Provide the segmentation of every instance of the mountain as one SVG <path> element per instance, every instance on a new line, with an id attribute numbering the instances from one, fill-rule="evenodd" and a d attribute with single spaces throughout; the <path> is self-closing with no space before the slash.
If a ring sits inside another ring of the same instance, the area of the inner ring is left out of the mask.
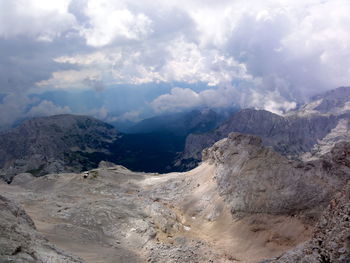
<path id="1" fill-rule="evenodd" d="M 189 112 L 185 112 L 169 114 L 157 116 L 143 120 L 138 123 L 127 130 L 127 133 L 164 133 L 171 134 L 179 136 L 186 136 L 191 133 L 197 133 L 206 132 L 214 129 L 234 110 L 229 110 L 218 112 L 211 109 L 205 109 L 201 110 L 193 110 Z"/>
<path id="2" fill-rule="evenodd" d="M 15 174 L 26 172 L 39 176 L 50 173 L 67 172 L 79 172 L 97 167 L 100 161 L 109 161 L 123 165 L 135 171 L 158 172 L 174 171 L 172 164 L 178 153 L 183 151 L 187 133 L 195 131 L 206 131 L 215 127 L 224 116 L 210 110 L 203 110 L 169 117 L 160 117 L 144 122 L 156 125 L 150 133 L 128 134 L 120 133 L 112 126 L 96 119 L 86 116 L 69 115 L 69 114 L 38 118 L 27 120 L 15 128 L 0 134 L 0 178 L 10 182 Z M 144 127 L 143 132 L 148 131 L 146 126 L 140 125 Z"/>
<path id="3" fill-rule="evenodd" d="M 127 130 L 129 133 L 123 133 L 120 139 L 111 147 L 112 151 L 116 153 L 114 159 L 108 159 L 111 161 L 125 166 L 135 171 L 156 172 L 161 173 L 175 171 L 179 170 L 173 164 L 178 155 L 184 150 L 185 144 L 186 136 L 192 132 L 196 133 L 209 131 L 220 125 L 232 110 L 228 110 L 216 111 L 208 109 L 190 111 L 158 116 L 144 120 Z"/>
<path id="4" fill-rule="evenodd" d="M 94 167 L 99 163 L 94 160 L 100 155 L 106 156 L 112 153 L 108 149 L 110 145 L 120 137 L 120 134 L 110 125 L 93 118 L 85 116 L 65 115 L 58 115 L 49 117 L 36 118 L 26 121 L 15 129 L 5 132 L 0 135 L 0 174 L 3 179 L 10 181 L 15 174 L 22 172 L 30 172 L 35 175 L 43 175 L 51 172 L 74 171 L 88 170 Z"/>
<path id="5" fill-rule="evenodd" d="M 338 193 L 350 179 L 350 143 L 336 144 L 331 151 L 317 160 L 307 162 L 290 160 L 272 149 L 263 145 L 261 139 L 256 136 L 233 133 L 203 152 L 203 162 L 199 167 L 186 173 L 150 174 L 133 172 L 123 167 L 104 162 L 98 168 L 82 173 L 51 174 L 36 178 L 29 174 L 16 175 L 11 184 L 0 183 L 0 192 L 5 198 L 14 200 L 24 207 L 36 226 L 38 232 L 66 253 L 78 255 L 85 262 L 151 262 L 158 263 L 197 262 L 217 262 L 221 263 L 238 262 L 256 263 L 268 258 L 277 258 L 298 246 L 315 240 L 314 247 L 338 255 L 348 255 L 347 236 L 348 216 L 347 211 L 348 191 L 339 197 Z M 1 235 L 0 241 L 6 242 L 20 233 L 15 232 L 11 235 L 8 227 L 0 228 L 0 232 L 5 230 L 6 236 Z M 4 226 L 13 224 L 16 219 L 12 216 L 0 218 Z M 0 256 L 7 255 L 18 249 L 0 250 Z M 321 216 L 327 204 L 335 197 L 330 204 L 331 210 L 326 210 L 325 216 Z M 313 235 L 315 221 L 319 224 Z M 335 263 L 342 262 L 337 255 Z M 23 252 L 28 251 L 27 246 L 23 246 Z M 325 243 L 316 243 L 318 239 Z"/>
<path id="6" fill-rule="evenodd" d="M 201 153 L 203 149 L 212 145 L 217 141 L 228 136 L 232 132 L 238 132 L 260 136 L 265 146 L 271 146 L 278 152 L 291 158 L 303 158 L 308 159 L 317 158 L 321 155 L 329 151 L 338 141 L 345 140 L 350 140 L 350 108 L 347 106 L 350 102 L 350 87 L 343 87 L 316 97 L 309 103 L 303 106 L 300 110 L 291 112 L 283 116 L 278 115 L 264 110 L 244 109 L 232 115 L 227 121 L 211 132 L 200 134 L 190 134 L 186 139 L 185 150 L 176 162 L 176 166 L 184 170 L 192 168 L 196 166 L 201 158 Z"/>
<path id="7" fill-rule="evenodd" d="M 321 159 L 308 162 L 296 161 L 291 160 L 269 148 L 263 146 L 260 137 L 231 132 L 228 137 L 217 142 L 210 148 L 203 150 L 203 160 L 215 165 L 216 169 L 216 179 L 220 194 L 230 206 L 230 212 L 235 213 L 239 212 L 252 213 L 267 213 L 271 214 L 292 213 L 315 207 L 329 201 L 337 189 L 341 189 L 350 178 L 350 143 L 342 142 L 334 146 L 331 153 L 324 155 Z"/>

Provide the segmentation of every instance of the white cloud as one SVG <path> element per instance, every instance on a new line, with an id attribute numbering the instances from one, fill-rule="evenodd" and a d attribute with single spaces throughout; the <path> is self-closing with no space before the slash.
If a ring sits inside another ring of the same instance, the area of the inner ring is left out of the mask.
<path id="1" fill-rule="evenodd" d="M 40 41 L 51 41 L 65 31 L 70 29 L 76 26 L 76 20 L 74 16 L 68 12 L 68 8 L 70 0 L 51 1 L 41 0 L 19 0 L 15 1 L 7 0 L 1 0 L 0 17 L 0 37 L 7 39 L 8 38 L 20 36 L 25 36 L 32 37 Z"/>
<path id="2" fill-rule="evenodd" d="M 188 88 L 173 88 L 170 93 L 161 95 L 150 103 L 153 109 L 157 112 L 168 112 L 181 111 L 197 107 L 220 108 L 224 108 L 233 107 L 238 105 L 244 108 L 251 108 L 264 109 L 281 115 L 290 110 L 294 109 L 298 105 L 293 101 L 287 100 L 280 94 L 278 90 L 270 91 L 265 91 L 249 87 L 251 83 L 248 82 L 240 86 L 229 86 L 204 90 L 198 93 Z M 244 96 L 242 96 L 242 88 Z"/>
<path id="3" fill-rule="evenodd" d="M 198 106 L 200 106 L 201 102 L 201 98 L 200 98 L 199 94 L 190 89 L 186 88 L 173 88 L 170 94 L 166 94 L 162 95 L 157 98 L 152 102 L 151 101 L 151 105 L 156 111 L 160 112 L 165 111 L 175 111 L 182 110 L 188 108 L 192 108 Z"/>
<path id="4" fill-rule="evenodd" d="M 52 101 L 42 100 L 38 105 L 31 108 L 26 114 L 26 116 L 30 117 L 47 116 L 60 114 L 64 114 L 71 113 L 71 109 L 67 106 L 62 107 L 55 105 Z"/>
<path id="5" fill-rule="evenodd" d="M 128 9 L 119 1 L 93 0 L 90 0 L 84 10 L 87 17 L 89 17 L 89 26 L 81 28 L 81 34 L 86 38 L 87 44 L 95 47 L 104 46 L 110 44 L 116 39 L 139 40 L 143 39 L 152 32 L 152 22 L 144 13 L 133 13 Z"/>
<path id="6" fill-rule="evenodd" d="M 139 111 L 129 111 L 125 113 L 120 115 L 121 116 L 117 116 L 109 118 L 108 119 L 109 122 L 123 121 L 127 121 L 136 122 L 141 120 L 141 112 Z"/>
<path id="7" fill-rule="evenodd" d="M 97 84 L 102 87 L 101 74 L 100 70 L 89 68 L 91 69 L 75 70 L 70 70 L 54 72 L 53 71 L 51 79 L 41 81 L 35 84 L 40 88 L 46 88 L 51 87 L 57 89 L 63 89 L 90 88 L 92 87 L 96 89 L 94 84 Z"/>

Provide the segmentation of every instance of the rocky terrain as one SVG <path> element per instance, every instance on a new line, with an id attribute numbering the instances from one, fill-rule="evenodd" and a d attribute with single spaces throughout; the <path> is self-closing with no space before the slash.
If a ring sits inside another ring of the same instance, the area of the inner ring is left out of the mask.
<path id="1" fill-rule="evenodd" d="M 273 214 L 292 213 L 321 205 L 324 201 L 328 202 L 336 189 L 341 189 L 344 183 L 350 179 L 350 171 L 347 157 L 350 153 L 350 143 L 339 143 L 333 149 L 331 154 L 323 156 L 320 160 L 305 162 L 290 160 L 269 148 L 264 147 L 260 138 L 256 136 L 231 133 L 228 137 L 214 144 L 214 146 L 203 151 L 203 160 L 216 165 L 216 177 L 219 193 L 230 206 L 231 212 L 268 213 Z M 346 161 L 342 159 L 343 154 Z"/>
<path id="2" fill-rule="evenodd" d="M 202 150 L 212 145 L 217 141 L 226 137 L 232 132 L 238 132 L 260 136 L 265 146 L 272 146 L 276 151 L 293 159 L 302 159 L 306 160 L 315 159 L 328 152 L 338 141 L 350 141 L 350 87 L 343 87 L 318 96 L 314 97 L 312 101 L 302 107 L 297 111 L 290 112 L 283 116 L 262 110 L 246 109 L 232 115 L 230 119 L 213 131 L 208 133 L 198 134 L 190 134 L 187 138 L 184 152 L 179 157 L 175 163 L 175 165 L 183 170 L 190 169 L 196 166 L 201 159 L 201 154 Z"/>
<path id="3" fill-rule="evenodd" d="M 33 220 L 39 233 L 68 254 L 75 254 L 85 262 L 244 262 L 252 263 L 262 261 L 266 259 L 279 260 L 294 252 L 286 252 L 300 245 L 297 249 L 311 239 L 308 243 L 316 244 L 320 251 L 337 251 L 336 260 L 323 262 L 343 262 L 340 255 L 347 255 L 346 238 L 348 221 L 345 216 L 348 210 L 342 212 L 348 196 L 341 195 L 321 219 L 313 234 L 314 225 L 331 199 L 350 180 L 350 143 L 339 143 L 327 154 L 316 160 L 308 162 L 293 161 L 263 146 L 261 139 L 255 136 L 234 133 L 203 152 L 203 163 L 195 169 L 185 173 L 151 174 L 133 172 L 123 167 L 104 162 L 96 169 L 81 173 L 52 174 L 37 178 L 27 173 L 16 175 L 11 184 L 0 183 L 0 191 L 5 198 L 18 202 Z M 5 242 L 13 237 L 6 236 L 1 240 Z M 325 240 L 319 244 L 312 242 L 317 239 Z M 7 223 L 13 220 L 4 218 Z"/>
<path id="4" fill-rule="evenodd" d="M 49 242 L 48 242 L 46 238 L 37 231 L 33 221 L 26 213 L 25 211 L 12 201 L 0 195 L 0 262 L 6 263 L 15 262 L 23 262 L 34 263 L 38 262 L 42 263 L 53 262 L 80 263 L 84 261 L 76 257 L 68 254 L 59 249 Z"/>
<path id="5" fill-rule="evenodd" d="M 262 263 L 301 263 L 306 262 L 311 263 L 328 262 L 347 263 L 350 259 L 350 184 L 348 183 L 346 187 L 340 192 L 336 196 L 331 202 L 327 209 L 322 216 L 314 231 L 312 238 L 309 242 L 303 244 L 292 250 L 285 253 L 277 258 L 263 261 Z"/>

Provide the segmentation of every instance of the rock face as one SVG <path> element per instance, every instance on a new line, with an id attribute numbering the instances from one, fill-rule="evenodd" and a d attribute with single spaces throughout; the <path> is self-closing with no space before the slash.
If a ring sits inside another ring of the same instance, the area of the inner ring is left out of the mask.
<path id="1" fill-rule="evenodd" d="M 37 118 L 27 121 L 18 127 L 0 135 L 0 177 L 10 182 L 14 175 L 23 172 L 29 172 L 36 176 L 54 172 L 87 170 L 97 166 L 98 162 L 95 158 L 99 155 L 109 155 L 108 146 L 119 138 L 119 134 L 112 126 L 90 117 L 70 115 L 58 115 L 49 117 Z"/>
<path id="2" fill-rule="evenodd" d="M 309 154 L 302 156 L 307 159 L 317 158 L 329 151 L 337 142 L 344 140 L 350 141 L 350 87 L 346 88 L 340 88 L 314 98 L 312 102 L 303 106 L 299 111 L 291 112 L 284 116 L 280 116 L 264 110 L 245 109 L 235 114 L 225 123 L 212 132 L 201 134 L 191 134 L 187 137 L 184 151 L 175 164 L 185 170 L 195 167 L 201 159 L 201 153 L 203 149 L 209 147 L 219 140 L 227 137 L 229 133 L 234 132 L 256 135 L 261 137 L 264 145 L 273 147 L 275 151 L 292 158 L 301 158 L 300 155 L 307 153 Z"/>
<path id="3" fill-rule="evenodd" d="M 333 150 L 331 157 L 326 156 L 320 160 L 305 163 L 288 159 L 269 148 L 264 147 L 260 138 L 255 136 L 236 133 L 231 133 L 228 137 L 216 143 L 210 148 L 203 150 L 203 160 L 215 164 L 216 168 L 216 176 L 219 192 L 230 205 L 232 213 L 240 212 L 257 213 L 292 213 L 318 206 L 325 202 L 328 202 L 336 189 L 340 189 L 345 182 L 350 179 L 350 171 L 349 158 L 350 143 L 339 144 Z"/>
<path id="4" fill-rule="evenodd" d="M 309 242 L 283 254 L 282 256 L 274 259 L 262 261 L 262 263 L 317 263 L 321 262 L 342 263 L 346 263 L 350 262 L 350 183 L 348 183 L 346 187 L 340 192 L 336 196 L 331 202 L 321 218 L 314 231 L 313 237 Z"/>
<path id="5" fill-rule="evenodd" d="M 26 212 L 13 202 L 3 196 L 0 195 L 0 262 L 6 263 L 15 262 L 37 263 L 56 262 L 78 263 L 83 261 L 58 249 L 46 240 L 42 235 L 37 232 L 34 224 L 30 217 L 26 213 Z"/>

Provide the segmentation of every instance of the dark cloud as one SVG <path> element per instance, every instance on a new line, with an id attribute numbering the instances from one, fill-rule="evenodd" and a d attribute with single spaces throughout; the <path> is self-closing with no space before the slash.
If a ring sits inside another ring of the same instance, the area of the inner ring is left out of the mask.
<path id="1" fill-rule="evenodd" d="M 318 92 L 349 84 L 350 74 L 350 36 L 348 32 L 350 3 L 346 0 L 268 1 L 231 1 L 227 0 L 211 1 L 187 0 L 153 1 L 119 0 L 67 0 L 57 1 L 27 0 L 25 7 L 22 0 L 4 1 L 0 2 L 0 115 L 0 126 L 10 126 L 16 119 L 34 114 L 50 114 L 63 111 L 91 114 L 105 118 L 119 114 L 121 118 L 137 118 L 160 111 L 178 111 L 186 108 L 206 106 L 223 107 L 234 105 L 259 107 L 279 112 L 290 109 L 298 102 Z M 66 94 L 58 99 L 54 97 L 48 98 L 47 92 Z M 80 103 L 75 107 L 73 102 L 62 97 L 74 97 Z M 81 94 L 85 92 L 93 92 L 78 99 L 74 94 Z M 99 95 L 95 101 L 88 98 Z M 111 106 L 116 102 L 123 106 Z M 120 89 L 115 93 L 110 91 L 114 89 Z"/>

